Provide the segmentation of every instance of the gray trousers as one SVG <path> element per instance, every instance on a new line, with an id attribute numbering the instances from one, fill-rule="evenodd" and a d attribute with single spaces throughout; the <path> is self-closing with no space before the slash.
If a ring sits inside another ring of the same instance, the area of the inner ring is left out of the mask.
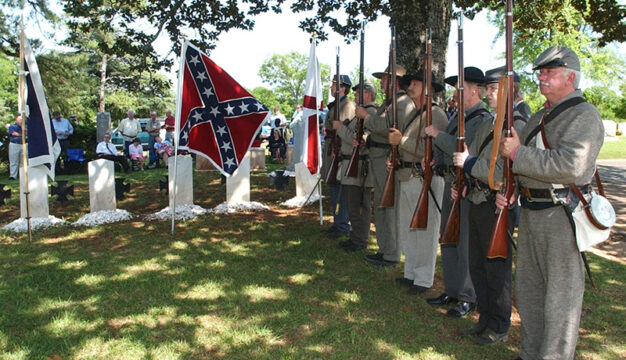
<path id="1" fill-rule="evenodd" d="M 401 254 L 399 245 L 397 239 L 395 228 L 395 208 L 384 208 L 378 206 L 387 176 L 386 164 L 387 160 L 386 156 L 382 157 L 371 157 L 372 174 L 374 183 L 374 216 L 376 228 L 376 237 L 379 250 L 377 251 L 383 254 L 384 259 L 390 261 L 400 261 Z"/>
<path id="2" fill-rule="evenodd" d="M 9 153 L 10 173 L 10 177 L 17 178 L 19 173 L 19 169 L 22 155 L 22 146 L 23 145 L 9 142 Z"/>
<path id="3" fill-rule="evenodd" d="M 427 229 L 410 229 L 410 225 L 422 188 L 422 178 L 412 177 L 407 181 L 396 181 L 395 191 L 396 195 L 395 202 L 398 238 L 405 256 L 404 277 L 413 280 L 414 285 L 430 288 L 433 284 L 437 252 L 438 234 L 441 219 L 433 199 L 429 193 L 429 209 Z M 431 185 L 434 194 L 438 197 L 437 201 L 440 202 L 443 189 L 443 178 L 434 175 Z"/>
<path id="4" fill-rule="evenodd" d="M 350 241 L 359 246 L 367 246 L 370 231 L 371 201 L 371 188 L 352 185 L 342 185 L 343 189 L 346 193 L 346 200 L 349 220 L 351 225 L 350 234 Z"/>
<path id="5" fill-rule="evenodd" d="M 572 228 L 562 205 L 542 210 L 530 210 L 522 207 L 520 218 L 516 273 L 516 301 L 521 320 L 521 358 L 526 359 L 573 359 L 575 354 L 584 290 L 584 271 L 581 256 L 577 248 Z"/>
<path id="6" fill-rule="evenodd" d="M 460 225 L 460 231 L 458 245 L 454 246 L 441 246 L 441 261 L 446 295 L 447 294 L 462 301 L 475 302 L 476 297 L 470 275 L 469 268 L 468 246 L 469 240 L 469 202 L 465 200 L 461 200 Z M 447 181 L 444 188 L 442 210 L 440 235 L 443 236 L 450 211 L 452 206 L 451 195 L 451 185 Z"/>

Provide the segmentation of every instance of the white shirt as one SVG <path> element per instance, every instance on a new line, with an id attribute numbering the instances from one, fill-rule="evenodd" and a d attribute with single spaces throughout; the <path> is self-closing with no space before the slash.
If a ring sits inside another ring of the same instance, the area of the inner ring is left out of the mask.
<path id="1" fill-rule="evenodd" d="M 115 145 L 114 145 L 109 142 L 103 141 L 99 143 L 98 144 L 96 150 L 97 155 L 98 154 L 113 155 L 118 155 L 117 149 L 116 149 Z"/>

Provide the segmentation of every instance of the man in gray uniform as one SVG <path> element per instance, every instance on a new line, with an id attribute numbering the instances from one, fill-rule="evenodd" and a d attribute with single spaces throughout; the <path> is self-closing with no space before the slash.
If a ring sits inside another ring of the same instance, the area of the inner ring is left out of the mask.
<path id="1" fill-rule="evenodd" d="M 356 138 L 358 118 L 354 117 L 353 119 L 342 121 L 336 120 L 332 123 L 341 141 L 342 162 L 338 172 L 346 197 L 347 206 L 351 227 L 349 239 L 341 243 L 345 250 L 349 252 L 365 249 L 369 239 L 370 225 L 372 180 L 368 149 L 362 146 L 359 150 L 358 168 L 357 177 L 345 176 L 351 158 L 354 146 L 359 146 Z M 370 81 L 364 81 L 364 85 L 359 84 L 353 88 L 356 102 L 360 104 L 360 95 L 359 88 L 363 86 L 363 107 L 371 114 L 376 114 L 376 106 L 374 102 L 376 95 L 376 88 Z M 365 136 L 361 140 L 361 145 L 365 144 Z"/>
<path id="2" fill-rule="evenodd" d="M 585 283 L 583 264 L 568 215 L 558 199 L 567 198 L 570 189 L 567 184 L 576 184 L 583 194 L 589 193 L 589 185 L 595 172 L 596 160 L 603 143 L 604 128 L 598 110 L 582 98 L 582 93 L 578 88 L 580 77 L 580 65 L 577 55 L 569 48 L 562 46 L 553 46 L 541 53 L 534 62 L 534 69 L 539 71 L 539 89 L 547 100 L 544 108 L 533 115 L 522 132 L 502 140 L 500 153 L 513 161 L 513 172 L 518 176 L 522 208 L 520 220 L 516 273 L 516 300 L 521 320 L 521 359 L 574 359 Z M 508 203 L 502 196 L 498 195 L 497 204 L 500 208 Z M 555 184 L 565 184 L 565 188 L 555 189 Z"/>
<path id="3" fill-rule="evenodd" d="M 333 127 L 333 121 L 336 120 L 335 111 L 335 106 L 339 105 L 339 116 L 338 120 L 342 122 L 354 118 L 355 103 L 347 97 L 352 83 L 347 75 L 340 75 L 339 94 L 340 99 L 336 99 L 328 105 L 329 110 L 324 123 L 326 134 L 323 152 L 323 159 L 321 171 L 322 176 L 326 175 L 330 167 L 332 161 L 331 152 L 332 141 L 336 133 Z M 345 192 L 341 190 L 341 185 L 338 180 L 337 183 L 329 184 L 331 199 L 331 209 L 333 216 L 333 224 L 326 232 L 328 237 L 335 238 L 349 234 L 350 229 Z M 333 77 L 333 82 L 331 86 L 331 93 L 336 94 L 336 77 Z"/>
<path id="4" fill-rule="evenodd" d="M 371 74 L 381 80 L 381 88 L 385 91 L 386 101 L 379 108 L 376 114 L 371 114 L 363 108 L 357 107 L 357 117 L 369 119 L 363 122 L 366 129 L 370 132 L 367 141 L 372 169 L 374 192 L 374 216 L 378 249 L 377 254 L 366 255 L 364 259 L 377 266 L 393 266 L 399 262 L 401 255 L 395 232 L 395 208 L 378 207 L 387 175 L 387 163 L 390 147 L 388 140 L 388 133 L 391 125 L 390 102 L 392 97 L 391 74 L 389 67 L 384 72 L 378 72 Z M 406 92 L 402 90 L 401 77 L 407 73 L 402 65 L 396 65 L 396 86 L 398 99 L 406 96 Z"/>
<path id="5" fill-rule="evenodd" d="M 440 225 L 440 217 L 435 202 L 440 203 L 443 195 L 444 181 L 440 176 L 434 176 L 427 193 L 429 204 L 428 220 L 426 229 L 410 229 L 410 224 L 422 190 L 423 180 L 418 174 L 421 170 L 421 162 L 425 153 L 423 138 L 426 121 L 426 106 L 424 94 L 424 71 L 420 70 L 415 74 L 407 75 L 402 79 L 409 82 L 408 94 L 415 106 L 416 110 L 415 116 L 398 123 L 398 129 L 391 129 L 389 135 L 389 143 L 398 146 L 400 158 L 400 167 L 396 172 L 395 196 L 394 205 L 396 212 L 396 231 L 401 248 L 405 255 L 404 276 L 399 282 L 410 285 L 409 294 L 415 294 L 422 293 L 430 288 L 433 284 L 437 251 L 438 232 Z M 432 106 L 432 125 L 443 131 L 448 126 L 448 120 L 444 111 L 437 106 Z M 432 73 L 432 91 L 437 92 L 444 90 L 444 86 L 435 80 Z"/>
<path id="6" fill-rule="evenodd" d="M 468 214 L 469 204 L 467 200 L 461 199 L 460 230 L 458 245 L 454 246 L 441 246 L 441 257 L 445 292 L 436 298 L 426 299 L 430 305 L 444 305 L 457 300 L 456 306 L 448 310 L 447 314 L 454 317 L 463 317 L 473 309 L 476 297 L 469 273 L 468 256 Z M 452 204 L 451 197 L 451 184 L 454 178 L 455 168 L 452 161 L 452 155 L 456 151 L 458 112 L 456 117 L 451 118 L 448 127 L 445 132 L 438 129 L 434 126 L 430 126 L 425 129 L 426 134 L 433 137 L 433 142 L 436 147 L 435 155 L 437 172 L 444 175 L 445 181 L 442 210 L 440 235 L 443 235 Z M 465 67 L 464 75 L 465 143 L 471 146 L 476 130 L 486 121 L 491 122 L 493 117 L 482 102 L 484 95 L 484 73 L 476 67 Z M 459 85 L 457 76 L 452 76 L 445 79 L 446 83 L 457 87 L 457 94 Z"/>
<path id="7" fill-rule="evenodd" d="M 495 191 L 489 188 L 489 175 L 494 136 L 493 131 L 494 123 L 486 121 L 479 128 L 468 151 L 454 153 L 453 157 L 454 165 L 463 167 L 470 186 L 466 191 L 466 197 L 470 204 L 469 213 L 469 262 L 470 274 L 477 298 L 478 323 L 463 332 L 473 337 L 477 343 L 484 345 L 507 341 L 509 328 L 512 302 L 512 255 L 510 243 L 507 242 L 507 259 L 487 259 L 494 224 L 497 218 L 495 202 Z M 485 82 L 487 90 L 487 99 L 491 108 L 496 109 L 498 102 L 506 99 L 498 99 L 499 79 L 506 74 L 504 67 L 490 70 L 486 72 Z M 498 156 L 494 169 L 494 181 L 498 182 L 502 181 L 503 159 Z M 518 112 L 514 112 L 514 127 L 520 132 L 527 122 Z M 514 211 L 508 217 L 508 232 L 512 233 L 515 220 Z M 514 82 L 519 83 L 519 77 L 514 73 Z M 453 198 L 457 196 L 453 188 Z"/>

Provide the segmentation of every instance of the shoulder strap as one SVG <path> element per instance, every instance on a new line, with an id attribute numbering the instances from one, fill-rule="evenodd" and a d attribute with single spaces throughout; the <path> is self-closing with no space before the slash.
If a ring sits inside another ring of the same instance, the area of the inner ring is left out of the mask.
<path id="1" fill-rule="evenodd" d="M 422 112 L 423 111 L 417 111 L 416 114 L 414 114 L 404 127 L 402 130 L 402 134 L 403 133 L 408 129 L 411 124 Z"/>
<path id="2" fill-rule="evenodd" d="M 598 230 L 605 230 L 608 228 L 597 222 L 591 212 L 590 207 L 588 203 L 581 192 L 578 188 L 574 183 L 567 184 L 582 204 L 586 215 L 589 220 Z M 545 134 L 545 123 L 548 121 L 541 121 L 539 127 L 543 142 L 546 149 L 550 150 L 551 148 L 547 141 L 547 138 Z M 554 116 L 548 120 L 552 120 L 555 116 Z M 581 98 L 574 98 L 577 99 L 583 99 Z M 551 112 L 548 116 L 552 115 Z M 565 108 L 560 111 L 562 112 Z M 596 172 L 597 175 L 597 169 Z"/>
<path id="3" fill-rule="evenodd" d="M 465 118 L 465 122 L 466 124 L 475 118 L 481 115 L 486 112 L 490 111 L 484 108 L 479 108 L 471 113 L 467 116 Z M 458 125 L 458 115 L 457 117 L 457 124 L 452 128 L 450 133 L 452 133 L 456 132 Z"/>
<path id="4" fill-rule="evenodd" d="M 576 97 L 569 99 L 560 104 L 552 110 L 547 112 L 543 117 L 542 122 L 533 129 L 525 139 L 524 145 L 528 145 L 531 139 L 533 139 L 541 129 L 541 127 L 546 125 L 564 111 L 569 108 L 577 105 L 581 103 L 586 102 L 583 97 Z"/>
<path id="5" fill-rule="evenodd" d="M 477 156 L 481 154 L 485 147 L 493 140 L 494 137 L 493 128 L 488 135 L 481 144 L 479 150 L 477 154 Z"/>
<path id="6" fill-rule="evenodd" d="M 514 116 L 514 121 L 518 121 L 518 120 L 523 122 L 526 123 L 527 123 L 527 119 L 524 117 L 520 115 L 516 115 L 518 116 Z"/>

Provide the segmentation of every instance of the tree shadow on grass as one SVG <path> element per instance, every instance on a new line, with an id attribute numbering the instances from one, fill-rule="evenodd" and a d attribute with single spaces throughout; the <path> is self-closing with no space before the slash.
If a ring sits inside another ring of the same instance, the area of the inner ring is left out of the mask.
<path id="1" fill-rule="evenodd" d="M 142 222 L 137 220 L 87 229 L 56 228 L 43 231 L 32 244 L 10 240 L 0 244 L 0 309 L 0 345 L 7 354 L 26 353 L 28 358 L 45 358 L 56 353 L 63 358 L 139 358 L 143 359 L 180 358 L 268 359 L 281 358 L 306 359 L 331 358 L 347 359 L 442 358 L 471 359 L 477 358 L 504 359 L 515 357 L 519 350 L 517 341 L 493 347 L 479 347 L 461 335 L 461 329 L 472 326 L 472 319 L 450 319 L 444 316 L 445 309 L 433 309 L 426 304 L 423 297 L 409 295 L 392 280 L 401 274 L 401 269 L 380 269 L 369 266 L 359 253 L 348 254 L 339 250 L 336 242 L 321 237 L 315 205 L 301 210 L 205 216 L 177 224 L 175 238 L 169 236 L 170 222 Z M 601 337 L 582 335 L 580 348 L 586 353 L 602 353 L 611 359 L 616 350 L 606 348 L 603 343 L 620 344 L 619 319 L 623 319 L 623 268 L 616 267 L 596 277 L 604 292 L 586 295 L 591 311 L 603 311 L 617 316 Z M 590 314 L 583 318 L 583 328 L 593 334 L 604 325 Z M 283 194 L 268 191 L 267 200 L 279 202 Z M 606 263 L 593 257 L 594 266 L 604 269 Z M 223 195 L 203 199 L 210 203 Z M 202 193 L 212 189 L 216 184 L 208 184 Z M 519 329 L 512 329 L 513 339 L 519 334 Z"/>

